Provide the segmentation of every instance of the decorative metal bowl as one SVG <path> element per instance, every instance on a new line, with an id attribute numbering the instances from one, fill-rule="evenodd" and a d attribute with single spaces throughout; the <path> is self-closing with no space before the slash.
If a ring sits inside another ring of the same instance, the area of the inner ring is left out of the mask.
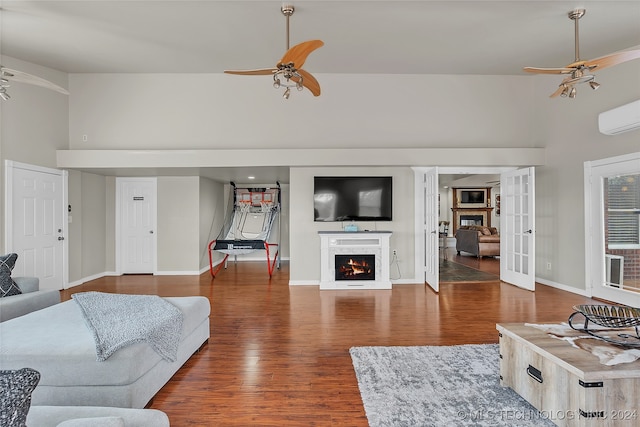
<path id="1" fill-rule="evenodd" d="M 580 313 L 591 322 L 601 326 L 613 328 L 623 328 L 632 327 L 640 325 L 640 309 L 626 306 L 602 305 L 579 305 L 573 307 L 575 311 Z"/>
<path id="2" fill-rule="evenodd" d="M 618 345 L 636 347 L 640 347 L 640 332 L 638 328 L 640 324 L 640 309 L 626 306 L 604 305 L 579 305 L 573 307 L 575 311 L 569 317 L 568 322 L 571 328 L 578 331 L 585 332 L 599 339 Z M 635 335 L 624 333 L 618 334 L 617 338 L 601 334 L 607 331 L 602 329 L 589 329 L 589 321 L 602 327 L 614 329 L 634 328 Z M 585 319 L 582 327 L 577 327 L 573 325 L 573 318 L 580 313 Z"/>

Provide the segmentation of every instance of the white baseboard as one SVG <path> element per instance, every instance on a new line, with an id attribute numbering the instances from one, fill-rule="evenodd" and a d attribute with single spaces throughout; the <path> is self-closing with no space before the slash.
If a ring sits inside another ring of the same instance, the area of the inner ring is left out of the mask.
<path id="1" fill-rule="evenodd" d="M 108 271 L 84 277 L 80 279 L 69 283 L 65 289 L 81 285 L 87 282 L 109 276 L 121 276 L 122 274 L 112 271 Z M 165 275 L 199 275 L 209 270 L 207 266 L 200 271 L 158 271 L 153 274 L 158 276 Z"/>
<path id="2" fill-rule="evenodd" d="M 542 284 L 558 289 L 586 297 L 591 297 L 587 291 L 583 289 L 579 289 L 574 287 L 562 284 L 548 280 L 540 278 L 536 278 L 535 281 Z"/>
<path id="3" fill-rule="evenodd" d="M 391 279 L 392 285 L 423 285 L 424 283 L 421 284 L 419 280 L 413 278 L 411 279 Z"/>
<path id="4" fill-rule="evenodd" d="M 63 289 L 69 289 L 73 287 L 78 286 L 84 283 L 83 281 L 74 281 L 74 282 L 67 283 L 69 284 Z"/>
<path id="5" fill-rule="evenodd" d="M 289 280 L 289 286 L 319 286 L 320 282 L 319 280 L 299 280 L 293 281 Z M 402 279 L 400 280 L 391 280 L 392 285 L 422 285 L 415 279 Z"/>
<path id="6" fill-rule="evenodd" d="M 161 276 L 168 275 L 198 275 L 202 274 L 200 272 L 196 270 L 197 271 L 157 271 L 153 274 L 156 275 Z"/>
<path id="7" fill-rule="evenodd" d="M 301 280 L 293 281 L 289 280 L 289 286 L 319 286 L 320 282 L 319 280 Z"/>
<path id="8" fill-rule="evenodd" d="M 114 273 L 110 274 L 107 272 L 104 272 L 100 273 L 88 276 L 76 281 L 70 282 L 66 288 L 64 289 L 69 289 L 69 288 L 81 285 L 89 281 L 95 280 L 103 277 L 109 275 L 117 275 Z"/>

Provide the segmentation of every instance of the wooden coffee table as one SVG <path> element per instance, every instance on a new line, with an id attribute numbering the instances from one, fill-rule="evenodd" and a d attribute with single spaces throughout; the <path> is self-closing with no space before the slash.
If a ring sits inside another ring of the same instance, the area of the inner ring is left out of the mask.
<path id="1" fill-rule="evenodd" d="M 549 419 L 559 426 L 618 426 L 631 427 L 640 426 L 640 361 L 609 366 L 601 363 L 598 357 L 588 351 L 572 346 L 569 342 L 552 337 L 543 330 L 520 323 L 521 324 L 497 324 L 500 340 L 500 373 L 501 385 L 511 388 L 524 398 L 540 411 L 542 416 Z M 594 338 L 595 343 L 603 345 L 603 350 L 613 350 L 621 348 Z M 585 335 L 576 331 L 572 331 L 576 336 Z"/>

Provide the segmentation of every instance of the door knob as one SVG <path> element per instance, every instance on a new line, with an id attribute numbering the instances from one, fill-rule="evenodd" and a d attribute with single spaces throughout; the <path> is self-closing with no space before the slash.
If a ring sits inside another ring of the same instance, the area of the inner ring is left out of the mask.
<path id="1" fill-rule="evenodd" d="M 152 234 L 155 232 L 152 230 L 150 230 L 149 233 Z"/>
<path id="2" fill-rule="evenodd" d="M 64 240 L 64 237 L 60 236 L 58 237 L 58 241 L 60 241 Z"/>

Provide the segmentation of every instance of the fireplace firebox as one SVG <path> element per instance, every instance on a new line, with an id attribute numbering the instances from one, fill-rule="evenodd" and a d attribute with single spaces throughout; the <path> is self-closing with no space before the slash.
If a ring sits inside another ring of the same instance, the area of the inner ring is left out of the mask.
<path id="1" fill-rule="evenodd" d="M 460 224 L 461 226 L 470 225 L 480 225 L 480 226 L 484 225 L 483 222 L 483 215 L 460 215 Z"/>
<path id="2" fill-rule="evenodd" d="M 390 256 L 389 251 L 389 241 L 392 233 L 388 231 L 319 231 L 321 249 L 320 254 L 320 290 L 336 290 L 365 289 L 369 290 L 392 289 L 392 285 L 389 275 Z"/>
<path id="3" fill-rule="evenodd" d="M 346 280 L 375 280 L 375 254 L 370 254 L 353 255 L 335 254 L 335 281 Z"/>

